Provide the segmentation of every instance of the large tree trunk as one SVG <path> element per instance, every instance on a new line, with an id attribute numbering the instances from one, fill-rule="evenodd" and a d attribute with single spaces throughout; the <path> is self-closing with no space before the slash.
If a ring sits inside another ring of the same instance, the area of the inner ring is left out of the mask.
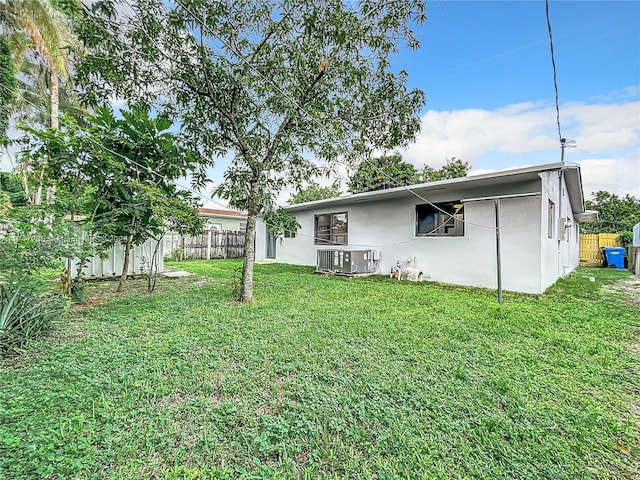
<path id="1" fill-rule="evenodd" d="M 50 72 L 50 100 L 51 104 L 50 121 L 51 121 L 50 126 L 53 130 L 59 130 L 59 81 L 57 71 L 52 59 L 49 59 L 48 63 Z M 44 186 L 44 170 L 40 172 L 40 175 L 37 188 L 35 195 L 35 199 L 34 203 L 39 206 L 42 202 L 42 193 Z M 54 186 L 47 186 L 46 197 L 47 201 L 51 201 L 55 193 Z"/>
<path id="2" fill-rule="evenodd" d="M 119 282 L 117 290 L 118 293 L 122 292 L 128 273 L 129 263 L 132 241 L 132 237 L 130 234 L 127 238 L 124 251 L 124 261 L 122 273 Z"/>
<path id="3" fill-rule="evenodd" d="M 255 240 L 257 213 L 253 213 L 249 212 L 247 219 L 247 224 L 245 236 L 244 251 L 242 276 L 241 297 L 241 301 L 247 303 L 252 301 L 253 289 L 253 273 L 255 254 Z"/>

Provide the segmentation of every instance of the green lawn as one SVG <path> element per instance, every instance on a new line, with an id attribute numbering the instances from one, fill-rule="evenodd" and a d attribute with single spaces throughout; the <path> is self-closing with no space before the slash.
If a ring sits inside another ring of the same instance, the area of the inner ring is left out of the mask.
<path id="1" fill-rule="evenodd" d="M 0 360 L 0 479 L 50 478 L 169 479 L 218 478 L 443 478 L 530 479 L 638 478 L 640 461 L 639 402 L 640 383 L 638 351 L 640 310 L 614 288 L 629 273 L 603 269 L 580 270 L 542 296 L 506 294 L 504 305 L 496 305 L 495 292 L 427 283 L 413 284 L 385 279 L 351 279 L 313 275 L 310 268 L 275 265 L 256 265 L 254 304 L 240 306 L 232 301 L 231 286 L 238 260 L 172 264 L 200 274 L 187 279 L 162 280 L 153 295 L 142 294 L 142 281 L 129 282 L 129 296 L 114 296 L 98 306 L 76 308 L 44 339 L 31 343 L 25 356 Z M 114 282 L 90 285 L 89 294 L 96 299 L 115 289 Z"/>

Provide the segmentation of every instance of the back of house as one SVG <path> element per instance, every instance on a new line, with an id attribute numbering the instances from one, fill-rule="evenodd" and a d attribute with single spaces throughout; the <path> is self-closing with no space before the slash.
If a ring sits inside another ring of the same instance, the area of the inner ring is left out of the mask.
<path id="1" fill-rule="evenodd" d="M 410 186 L 343 196 L 286 207 L 297 219 L 302 228 L 295 233 L 276 240 L 263 220 L 259 222 L 256 238 L 256 261 L 271 259 L 283 263 L 317 266 L 321 269 L 330 269 L 339 263 L 341 271 L 357 273 L 357 269 L 385 275 L 395 268 L 412 267 L 420 271 L 424 279 L 453 284 L 496 289 L 499 275 L 505 290 L 529 293 L 541 293 L 559 278 L 568 274 L 579 265 L 579 223 L 594 220 L 594 213 L 585 211 L 580 169 L 577 164 L 557 163 L 502 171 Z"/>

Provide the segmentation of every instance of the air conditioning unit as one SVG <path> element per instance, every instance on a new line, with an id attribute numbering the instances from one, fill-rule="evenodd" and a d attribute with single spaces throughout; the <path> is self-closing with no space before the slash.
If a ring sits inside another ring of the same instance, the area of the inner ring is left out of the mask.
<path id="1" fill-rule="evenodd" d="M 317 250 L 317 271 L 347 274 L 374 273 L 374 257 L 377 252 L 369 250 Z"/>

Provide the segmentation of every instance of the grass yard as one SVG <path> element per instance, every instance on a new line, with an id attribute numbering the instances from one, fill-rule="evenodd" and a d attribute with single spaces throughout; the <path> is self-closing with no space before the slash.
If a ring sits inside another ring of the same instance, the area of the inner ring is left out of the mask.
<path id="1" fill-rule="evenodd" d="M 199 274 L 188 279 L 162 279 L 155 294 L 143 294 L 143 281 L 129 282 L 127 295 L 102 300 L 115 283 L 92 284 L 88 287 L 94 306 L 73 309 L 46 337 L 29 345 L 26 355 L 0 360 L 0 479 L 159 479 L 244 478 L 561 479 L 640 479 L 640 384 L 639 365 L 640 307 L 631 303 L 622 283 L 630 278 L 627 272 L 602 269 L 579 270 L 542 296 L 506 294 L 504 305 L 496 305 L 495 292 L 427 283 L 412 284 L 384 279 L 351 279 L 313 275 L 310 268 L 276 265 L 256 265 L 254 304 L 239 305 L 232 302 L 230 290 L 238 260 L 172 264 Z"/>

